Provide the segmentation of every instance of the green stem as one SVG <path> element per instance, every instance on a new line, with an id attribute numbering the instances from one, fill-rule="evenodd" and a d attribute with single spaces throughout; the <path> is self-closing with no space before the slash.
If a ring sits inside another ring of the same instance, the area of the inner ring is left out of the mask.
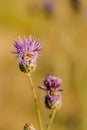
<path id="1" fill-rule="evenodd" d="M 56 107 L 53 111 L 52 109 L 52 112 L 50 116 L 50 119 L 46 127 L 46 130 L 49 130 L 53 121 L 56 111 Z"/>
<path id="2" fill-rule="evenodd" d="M 39 127 L 39 130 L 42 130 L 42 124 L 41 119 L 40 112 L 39 108 L 36 94 L 33 84 L 32 79 L 30 73 L 26 74 L 28 75 L 28 79 L 30 84 L 33 96 L 35 104 L 37 114 Z"/>

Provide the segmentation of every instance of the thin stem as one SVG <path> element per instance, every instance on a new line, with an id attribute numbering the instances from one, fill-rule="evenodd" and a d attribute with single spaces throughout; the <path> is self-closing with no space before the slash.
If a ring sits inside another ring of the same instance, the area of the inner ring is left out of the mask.
<path id="1" fill-rule="evenodd" d="M 53 121 L 56 111 L 56 107 L 53 111 L 52 109 L 52 112 L 50 116 L 50 119 L 46 127 L 46 130 L 49 130 Z"/>
<path id="2" fill-rule="evenodd" d="M 39 127 L 39 130 L 42 130 L 42 125 L 40 112 L 39 108 L 36 94 L 33 84 L 32 79 L 30 73 L 26 74 L 28 75 L 28 79 L 30 84 L 33 96 L 35 104 L 37 114 Z"/>

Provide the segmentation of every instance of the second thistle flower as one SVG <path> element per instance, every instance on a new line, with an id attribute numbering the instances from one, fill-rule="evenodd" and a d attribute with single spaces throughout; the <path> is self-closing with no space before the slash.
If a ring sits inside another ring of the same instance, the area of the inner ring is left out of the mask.
<path id="1" fill-rule="evenodd" d="M 26 37 L 20 38 L 16 41 L 14 41 L 14 45 L 13 43 L 15 50 L 13 53 L 17 55 L 17 57 L 19 60 L 19 64 L 20 70 L 26 73 L 30 72 L 34 70 L 35 70 L 36 66 L 36 64 L 38 56 L 38 51 L 42 50 L 41 49 L 41 45 L 40 44 L 36 39 L 32 38 L 32 36 L 30 36 L 27 40 Z"/>
<path id="2" fill-rule="evenodd" d="M 62 80 L 59 78 L 51 74 L 48 74 L 44 80 L 43 82 L 44 84 L 44 88 L 43 86 L 39 86 L 39 88 L 45 91 L 46 91 L 45 100 L 44 100 L 46 107 L 50 109 L 59 108 L 61 107 L 62 101 L 61 95 L 60 91 L 62 91 L 62 89 L 59 89 L 62 83 Z"/>

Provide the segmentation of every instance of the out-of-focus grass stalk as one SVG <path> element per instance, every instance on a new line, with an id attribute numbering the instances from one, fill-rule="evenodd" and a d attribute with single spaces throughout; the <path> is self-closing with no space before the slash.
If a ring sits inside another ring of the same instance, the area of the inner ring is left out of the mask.
<path id="1" fill-rule="evenodd" d="M 48 123 L 46 127 L 46 130 L 49 130 L 51 126 L 56 112 L 56 107 L 54 110 L 53 108 L 51 115 L 50 113 L 50 118 Z"/>
<path id="2" fill-rule="evenodd" d="M 32 79 L 30 73 L 27 74 L 28 78 L 31 88 L 34 100 L 37 114 L 38 122 L 39 126 L 39 130 L 43 130 L 42 125 L 41 117 L 38 103 L 36 94 L 33 84 Z"/>

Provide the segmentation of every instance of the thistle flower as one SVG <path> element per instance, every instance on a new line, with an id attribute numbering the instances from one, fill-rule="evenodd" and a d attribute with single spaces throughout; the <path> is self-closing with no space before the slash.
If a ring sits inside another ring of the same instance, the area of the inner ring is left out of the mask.
<path id="1" fill-rule="evenodd" d="M 63 81 L 59 78 L 51 74 L 48 74 L 43 82 L 44 83 L 44 87 L 42 86 L 40 86 L 38 87 L 46 92 L 45 101 L 44 101 L 47 108 L 52 109 L 58 107 L 56 108 L 60 108 L 61 104 L 62 104 L 62 100 L 61 96 L 60 91 L 64 91 L 63 90 L 58 88 L 61 86 L 62 82 Z"/>
<path id="2" fill-rule="evenodd" d="M 15 50 L 13 53 L 16 54 L 16 55 L 19 60 L 19 64 L 20 70 L 27 73 L 32 71 L 36 68 L 36 64 L 38 56 L 38 51 L 42 50 L 41 49 L 41 45 L 40 44 L 36 39 L 32 38 L 32 36 L 30 36 L 27 40 L 26 37 L 21 38 L 19 37 L 17 41 L 14 41 L 14 45 L 13 43 Z"/>
<path id="3" fill-rule="evenodd" d="M 52 91 L 50 92 L 54 91 L 57 91 L 61 85 L 62 83 L 62 79 L 59 78 L 51 74 L 48 74 L 44 80 L 43 83 L 44 83 L 44 87 L 40 86 L 38 87 L 40 88 L 47 91 Z M 59 91 L 60 91 L 60 90 L 59 89 Z"/>
<path id="4" fill-rule="evenodd" d="M 26 123 L 23 130 L 36 130 L 31 123 L 28 124 Z"/>
<path id="5" fill-rule="evenodd" d="M 61 107 L 62 103 L 61 95 L 59 93 L 55 93 L 57 94 L 55 95 L 46 94 L 45 99 L 45 101 L 44 101 L 47 108 L 52 109 L 57 108 L 57 109 Z"/>
<path id="6" fill-rule="evenodd" d="M 48 74 L 43 82 L 47 89 L 50 90 L 54 90 L 60 87 L 62 82 L 62 80 L 57 77 L 52 75 L 53 74 Z"/>

